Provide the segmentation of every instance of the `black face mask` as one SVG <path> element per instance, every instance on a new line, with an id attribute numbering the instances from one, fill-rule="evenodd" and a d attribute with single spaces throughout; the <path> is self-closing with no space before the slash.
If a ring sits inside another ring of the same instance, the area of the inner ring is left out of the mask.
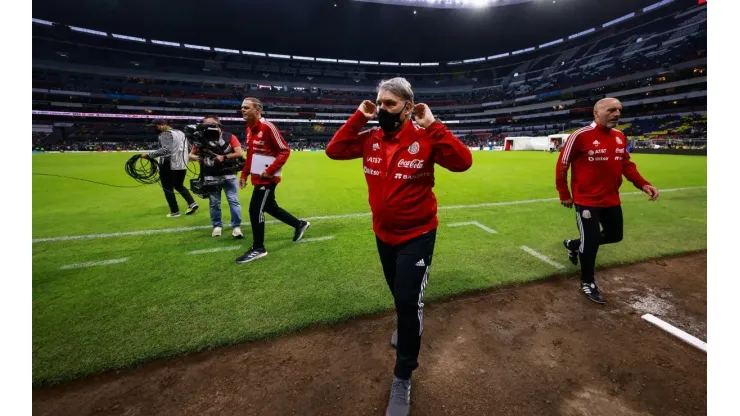
<path id="1" fill-rule="evenodd" d="M 380 108 L 378 109 L 377 116 L 379 124 L 385 133 L 390 133 L 398 128 L 401 124 L 401 116 L 406 107 L 404 103 L 403 109 L 397 113 L 392 113 L 384 109 Z"/>

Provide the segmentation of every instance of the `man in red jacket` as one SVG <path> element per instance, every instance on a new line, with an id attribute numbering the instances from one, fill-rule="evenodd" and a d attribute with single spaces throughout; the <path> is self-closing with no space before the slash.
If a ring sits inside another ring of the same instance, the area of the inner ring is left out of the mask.
<path id="1" fill-rule="evenodd" d="M 569 259 L 574 265 L 581 261 L 581 291 L 592 301 L 603 304 L 604 300 L 594 279 L 594 271 L 597 252 L 600 245 L 620 242 L 623 237 L 623 218 L 619 193 L 623 175 L 638 188 L 650 196 L 649 200 L 654 202 L 659 196 L 659 191 L 641 176 L 626 150 L 627 140 L 622 132 L 613 128 L 618 124 L 622 109 L 622 105 L 619 100 L 612 98 L 604 98 L 596 103 L 593 110 L 594 122 L 570 135 L 561 150 L 556 167 L 556 184 L 561 204 L 567 208 L 576 207 L 577 226 L 580 233 L 580 239 L 564 240 L 565 247 L 568 251 Z M 572 196 L 568 187 L 567 174 L 569 167 L 572 169 L 571 178 Z"/>
<path id="2" fill-rule="evenodd" d="M 296 218 L 278 205 L 275 198 L 275 190 L 281 179 L 282 168 L 290 155 L 290 148 L 278 130 L 273 124 L 262 117 L 263 104 L 256 98 L 250 97 L 243 100 L 241 109 L 243 117 L 247 121 L 246 136 L 247 159 L 241 175 L 240 184 L 241 189 L 245 188 L 248 174 L 254 187 L 249 209 L 253 238 L 253 246 L 237 259 L 236 263 L 246 263 L 266 256 L 267 252 L 264 245 L 265 220 L 264 211 L 295 229 L 293 243 L 302 238 L 310 223 Z"/>
<path id="3" fill-rule="evenodd" d="M 429 275 L 438 224 L 436 199 L 433 192 L 435 163 L 453 172 L 465 172 L 472 164 L 471 151 L 440 122 L 436 120 L 426 104 L 414 104 L 412 87 L 406 79 L 399 77 L 380 82 L 376 103 L 365 100 L 359 108 L 335 134 L 326 149 L 327 156 L 336 160 L 362 159 L 363 168 L 368 187 L 370 207 L 373 215 L 373 229 L 384 275 L 395 302 L 397 317 L 397 330 L 390 341 L 397 349 L 393 383 L 386 415 L 409 415 L 411 374 L 418 366 L 418 356 L 423 325 L 423 296 Z M 377 117 L 380 126 L 361 131 L 368 121 Z M 412 122 L 412 113 L 417 125 Z"/>

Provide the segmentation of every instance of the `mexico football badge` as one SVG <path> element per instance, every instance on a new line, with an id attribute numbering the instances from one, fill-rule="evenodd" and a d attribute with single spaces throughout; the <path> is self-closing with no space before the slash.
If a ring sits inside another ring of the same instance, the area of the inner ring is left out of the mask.
<path id="1" fill-rule="evenodd" d="M 414 142 L 408 149 L 409 154 L 417 154 L 419 151 L 419 144 L 418 142 Z"/>

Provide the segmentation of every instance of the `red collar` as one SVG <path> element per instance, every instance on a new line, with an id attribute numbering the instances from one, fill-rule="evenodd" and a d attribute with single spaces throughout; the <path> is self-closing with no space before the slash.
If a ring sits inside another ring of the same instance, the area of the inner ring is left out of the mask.
<path id="1" fill-rule="evenodd" d="M 609 128 L 595 121 L 594 120 L 591 124 L 591 126 L 596 128 L 602 131 L 607 132 L 611 131 L 611 128 Z"/>
<path id="2" fill-rule="evenodd" d="M 257 128 L 257 130 L 264 120 L 264 119 L 265 118 L 261 117 L 251 126 L 247 125 L 247 129 L 248 127 L 251 131 L 255 131 L 255 128 Z"/>

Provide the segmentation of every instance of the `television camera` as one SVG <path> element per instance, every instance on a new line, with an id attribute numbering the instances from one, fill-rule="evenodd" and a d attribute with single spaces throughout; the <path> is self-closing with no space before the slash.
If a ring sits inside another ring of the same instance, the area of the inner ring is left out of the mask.
<path id="1" fill-rule="evenodd" d="M 184 132 L 189 143 L 197 147 L 200 158 L 200 170 L 198 179 L 190 179 L 191 191 L 200 197 L 206 199 L 213 193 L 220 192 L 220 182 L 216 179 L 207 179 L 203 172 L 205 166 L 209 171 L 216 172 L 208 175 L 210 177 L 237 174 L 243 169 L 245 162 L 243 158 L 225 159 L 220 163 L 215 157 L 223 154 L 223 150 L 226 146 L 221 133 L 220 126 L 215 123 L 201 123 L 197 124 L 188 125 L 184 128 Z"/>

